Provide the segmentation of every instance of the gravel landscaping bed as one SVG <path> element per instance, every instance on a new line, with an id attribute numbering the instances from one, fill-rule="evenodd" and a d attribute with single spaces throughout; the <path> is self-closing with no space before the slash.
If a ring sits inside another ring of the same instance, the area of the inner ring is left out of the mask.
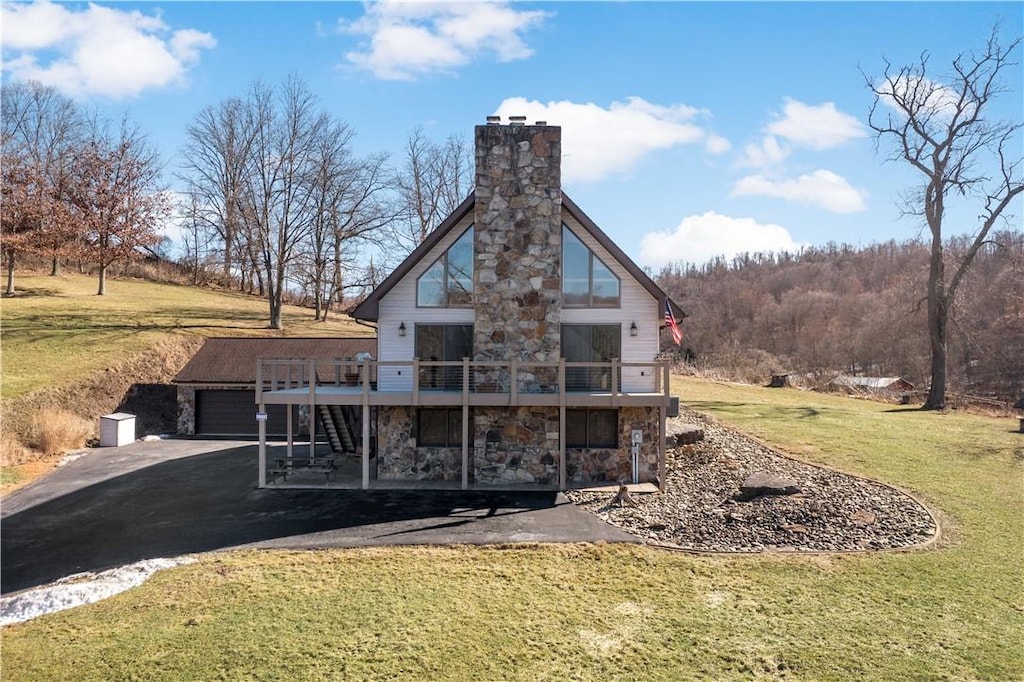
<path id="1" fill-rule="evenodd" d="M 792 460 L 699 413 L 684 410 L 674 422 L 698 425 L 706 437 L 696 444 L 671 448 L 667 453 L 667 476 L 665 493 L 631 495 L 632 504 L 614 504 L 612 494 L 577 491 L 565 493 L 573 502 L 613 524 L 650 541 L 692 550 L 723 552 L 754 552 L 767 550 L 838 551 L 902 548 L 917 545 L 934 537 L 938 529 L 930 513 L 911 497 L 885 485 Z M 740 487 L 754 473 L 763 473 L 795 482 L 800 492 L 787 495 L 762 495 L 741 502 Z"/>

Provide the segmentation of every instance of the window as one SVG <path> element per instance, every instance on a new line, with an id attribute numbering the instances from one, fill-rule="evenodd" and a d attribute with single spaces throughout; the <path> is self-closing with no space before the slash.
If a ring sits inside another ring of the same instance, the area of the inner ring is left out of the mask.
<path id="1" fill-rule="evenodd" d="M 567 362 L 611 363 L 612 358 L 621 358 L 621 325 L 600 325 L 566 324 L 561 326 L 561 354 Z M 603 367 L 566 367 L 566 391 L 609 391 L 611 387 L 611 366 Z"/>
<path id="2" fill-rule="evenodd" d="M 473 325 L 417 324 L 415 328 L 415 355 L 423 362 L 460 362 L 465 357 L 473 357 Z M 462 390 L 462 366 L 443 367 L 427 366 L 420 369 L 419 383 L 420 389 Z"/>
<path id="3" fill-rule="evenodd" d="M 567 409 L 566 414 L 566 447 L 575 448 L 618 448 L 618 411 L 613 409 Z"/>
<path id="4" fill-rule="evenodd" d="M 417 446 L 450 447 L 461 447 L 463 422 L 462 417 L 462 407 L 453 409 L 419 409 L 417 416 Z"/>
<path id="5" fill-rule="evenodd" d="M 428 268 L 417 280 L 417 307 L 462 307 L 472 305 L 474 245 L 474 229 L 471 225 L 443 255 Z"/>
<path id="6" fill-rule="evenodd" d="M 568 307 L 618 307 L 620 303 L 620 281 L 604 264 L 567 226 L 563 224 L 562 263 L 562 282 L 563 304 Z"/>

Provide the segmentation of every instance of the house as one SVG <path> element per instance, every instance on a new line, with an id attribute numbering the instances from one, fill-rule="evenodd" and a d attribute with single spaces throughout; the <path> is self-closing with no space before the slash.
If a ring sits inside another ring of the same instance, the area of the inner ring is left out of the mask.
<path id="1" fill-rule="evenodd" d="M 671 404 L 667 363 L 659 358 L 660 332 L 669 312 L 676 320 L 686 315 L 561 189 L 561 128 L 514 118 L 508 126 L 491 118 L 475 130 L 475 191 L 350 314 L 358 320 L 377 324 L 377 358 L 361 363 L 357 387 L 307 379 L 336 372 L 310 360 L 259 362 L 256 399 L 260 414 L 260 486 L 293 484 L 275 475 L 289 471 L 287 460 L 271 451 L 265 440 L 275 416 L 266 410 L 275 405 L 342 406 L 359 412 L 361 487 L 543 488 L 553 490 L 602 482 L 656 482 L 664 466 L 666 416 Z M 308 367 L 305 380 L 293 378 L 300 367 Z M 355 484 L 332 480 L 328 469 L 327 485 Z M 294 457 L 290 430 L 287 456 Z"/>
<path id="2" fill-rule="evenodd" d="M 314 358 L 326 367 L 328 363 L 338 360 L 333 366 L 352 381 L 357 370 L 356 357 L 376 357 L 376 339 L 372 337 L 354 338 L 308 338 L 302 337 L 268 338 L 235 337 L 231 338 L 208 338 L 174 379 L 177 392 L 177 434 L 182 435 L 253 437 L 258 435 L 253 395 L 256 385 L 256 359 L 289 358 Z M 269 436 L 286 437 L 286 409 L 284 405 L 276 405 L 271 408 Z M 308 425 L 309 421 L 306 406 L 292 405 L 293 425 Z M 309 430 L 298 429 L 299 436 Z"/>

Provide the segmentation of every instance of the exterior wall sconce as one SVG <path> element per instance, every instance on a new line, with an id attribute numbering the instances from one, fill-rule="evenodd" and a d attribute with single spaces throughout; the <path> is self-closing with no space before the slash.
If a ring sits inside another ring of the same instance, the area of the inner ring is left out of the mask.
<path id="1" fill-rule="evenodd" d="M 406 336 L 406 327 L 403 320 L 403 322 L 401 322 L 398 328 L 398 334 L 401 338 Z"/>
<path id="2" fill-rule="evenodd" d="M 638 336 L 638 329 L 636 324 L 635 321 L 631 323 L 629 330 L 630 336 L 634 337 Z"/>

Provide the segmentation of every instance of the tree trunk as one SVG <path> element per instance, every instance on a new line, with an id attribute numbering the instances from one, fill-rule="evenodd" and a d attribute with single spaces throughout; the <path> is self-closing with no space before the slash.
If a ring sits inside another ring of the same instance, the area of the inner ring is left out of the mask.
<path id="1" fill-rule="evenodd" d="M 931 383 L 928 395 L 922 409 L 927 410 L 942 410 L 946 408 L 947 354 L 948 300 L 945 284 L 943 247 L 940 238 L 934 238 L 932 246 L 928 287 L 927 310 L 929 337 L 931 352 Z"/>
<path id="2" fill-rule="evenodd" d="M 13 296 L 15 292 L 14 285 L 15 253 L 15 249 L 8 249 L 7 270 L 7 280 L 5 292 L 4 296 Z"/>
<path id="3" fill-rule="evenodd" d="M 59 276 L 60 272 L 60 261 L 57 255 L 53 255 L 51 263 L 51 269 L 50 276 L 54 277 Z"/>
<path id="4" fill-rule="evenodd" d="M 97 295 L 105 295 L 105 291 L 106 275 L 107 265 L 102 263 L 99 266 L 99 281 Z"/>

